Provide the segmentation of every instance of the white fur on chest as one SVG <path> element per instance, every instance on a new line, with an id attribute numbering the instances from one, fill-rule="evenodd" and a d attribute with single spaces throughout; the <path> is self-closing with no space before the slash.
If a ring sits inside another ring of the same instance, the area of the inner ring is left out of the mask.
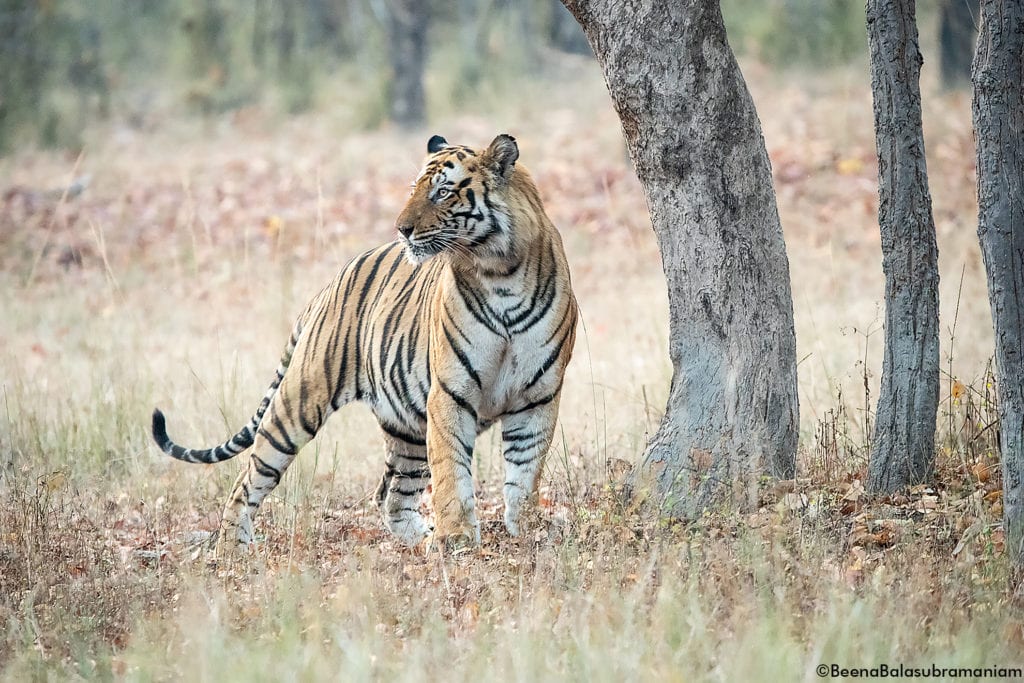
<path id="1" fill-rule="evenodd" d="M 551 330 L 549 325 L 538 325 L 532 329 L 507 341 L 486 373 L 489 379 L 483 386 L 480 414 L 485 419 L 496 419 L 505 413 L 516 410 L 543 396 L 549 395 L 557 384 L 557 372 L 547 372 L 540 379 L 536 377 L 553 350 L 555 342 L 550 340 Z"/>

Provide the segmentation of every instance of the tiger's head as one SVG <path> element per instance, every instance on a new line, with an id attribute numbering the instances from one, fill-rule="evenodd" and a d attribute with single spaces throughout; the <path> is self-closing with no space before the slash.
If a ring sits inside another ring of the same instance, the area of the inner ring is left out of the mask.
<path id="1" fill-rule="evenodd" d="M 407 259 L 414 264 L 420 264 L 436 254 L 447 253 L 471 257 L 501 257 L 508 253 L 512 242 L 512 222 L 506 198 L 506 193 L 519 153 L 515 138 L 502 133 L 494 139 L 487 149 L 479 151 L 463 146 L 449 144 L 442 136 L 434 135 L 427 143 L 428 157 L 422 170 L 414 183 L 412 193 L 396 222 L 396 228 L 404 244 Z"/>

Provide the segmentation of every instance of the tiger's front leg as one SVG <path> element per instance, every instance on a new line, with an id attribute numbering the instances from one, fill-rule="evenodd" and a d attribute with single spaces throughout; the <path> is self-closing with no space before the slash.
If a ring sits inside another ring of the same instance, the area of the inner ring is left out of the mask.
<path id="1" fill-rule="evenodd" d="M 505 505 L 504 523 L 510 535 L 517 536 L 522 532 L 522 515 L 525 509 L 535 502 L 537 487 L 544 460 L 552 440 L 557 419 L 559 396 L 555 395 L 549 402 L 524 410 L 509 414 L 502 418 L 502 436 L 505 465 L 505 479 L 503 490 Z"/>
<path id="2" fill-rule="evenodd" d="M 477 426 L 477 414 L 474 405 L 478 397 L 465 386 L 450 386 L 442 377 L 435 377 L 427 400 L 427 452 L 431 478 L 436 537 L 440 539 L 463 540 L 478 545 L 480 541 L 480 530 L 475 511 L 475 500 L 471 466 Z"/>

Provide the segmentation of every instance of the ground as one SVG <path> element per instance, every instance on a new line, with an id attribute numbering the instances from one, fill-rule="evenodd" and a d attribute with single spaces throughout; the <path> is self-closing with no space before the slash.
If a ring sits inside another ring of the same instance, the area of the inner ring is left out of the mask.
<path id="1" fill-rule="evenodd" d="M 481 112 L 440 117 L 421 131 L 355 130 L 334 110 L 282 121 L 256 108 L 206 122 L 167 120 L 142 129 L 112 123 L 94 132 L 81 154 L 25 151 L 0 160 L 0 404 L 0 664 L 4 677 L 396 679 L 592 679 L 816 679 L 816 666 L 1021 667 L 1024 612 L 1002 550 L 1000 484 L 995 450 L 990 321 L 975 230 L 974 161 L 968 97 L 925 87 L 925 131 L 940 253 L 943 376 L 937 481 L 887 499 L 868 502 L 861 488 L 881 360 L 882 280 L 870 98 L 865 69 L 788 77 L 745 63 L 771 157 L 791 266 L 798 342 L 802 431 L 798 480 L 764 483 L 759 509 L 716 513 L 690 524 L 660 522 L 620 495 L 623 482 L 657 424 L 669 383 L 666 292 L 641 190 L 632 173 L 615 116 L 593 66 L 496 101 Z M 432 134 L 480 147 L 501 131 L 514 134 L 565 242 L 583 318 L 532 532 L 510 540 L 501 527 L 498 442 L 490 432 L 480 437 L 476 469 L 484 532 L 481 550 L 445 557 L 402 549 L 384 533 L 370 496 L 382 467 L 382 447 L 367 410 L 343 410 L 305 451 L 258 516 L 259 544 L 238 564 L 213 566 L 204 546 L 238 466 L 187 466 L 162 456 L 147 436 L 151 409 L 164 408 L 171 436 L 185 445 L 210 446 L 243 424 L 263 393 L 296 313 L 349 258 L 394 236 L 393 224 Z"/>

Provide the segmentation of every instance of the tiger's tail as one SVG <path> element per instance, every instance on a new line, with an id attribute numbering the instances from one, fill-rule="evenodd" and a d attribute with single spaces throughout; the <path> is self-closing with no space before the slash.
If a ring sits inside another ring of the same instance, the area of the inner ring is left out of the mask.
<path id="1" fill-rule="evenodd" d="M 292 355 L 300 337 L 302 328 L 301 318 L 296 324 L 282 355 L 274 377 L 255 413 L 247 424 L 227 441 L 214 447 L 206 449 L 195 449 L 185 448 L 173 442 L 167 434 L 165 416 L 159 408 L 155 408 L 152 417 L 152 435 L 156 443 L 163 452 L 174 458 L 185 462 L 211 464 L 231 459 L 251 446 L 254 442 L 256 433 L 263 416 L 278 390 L 292 359 Z"/>

